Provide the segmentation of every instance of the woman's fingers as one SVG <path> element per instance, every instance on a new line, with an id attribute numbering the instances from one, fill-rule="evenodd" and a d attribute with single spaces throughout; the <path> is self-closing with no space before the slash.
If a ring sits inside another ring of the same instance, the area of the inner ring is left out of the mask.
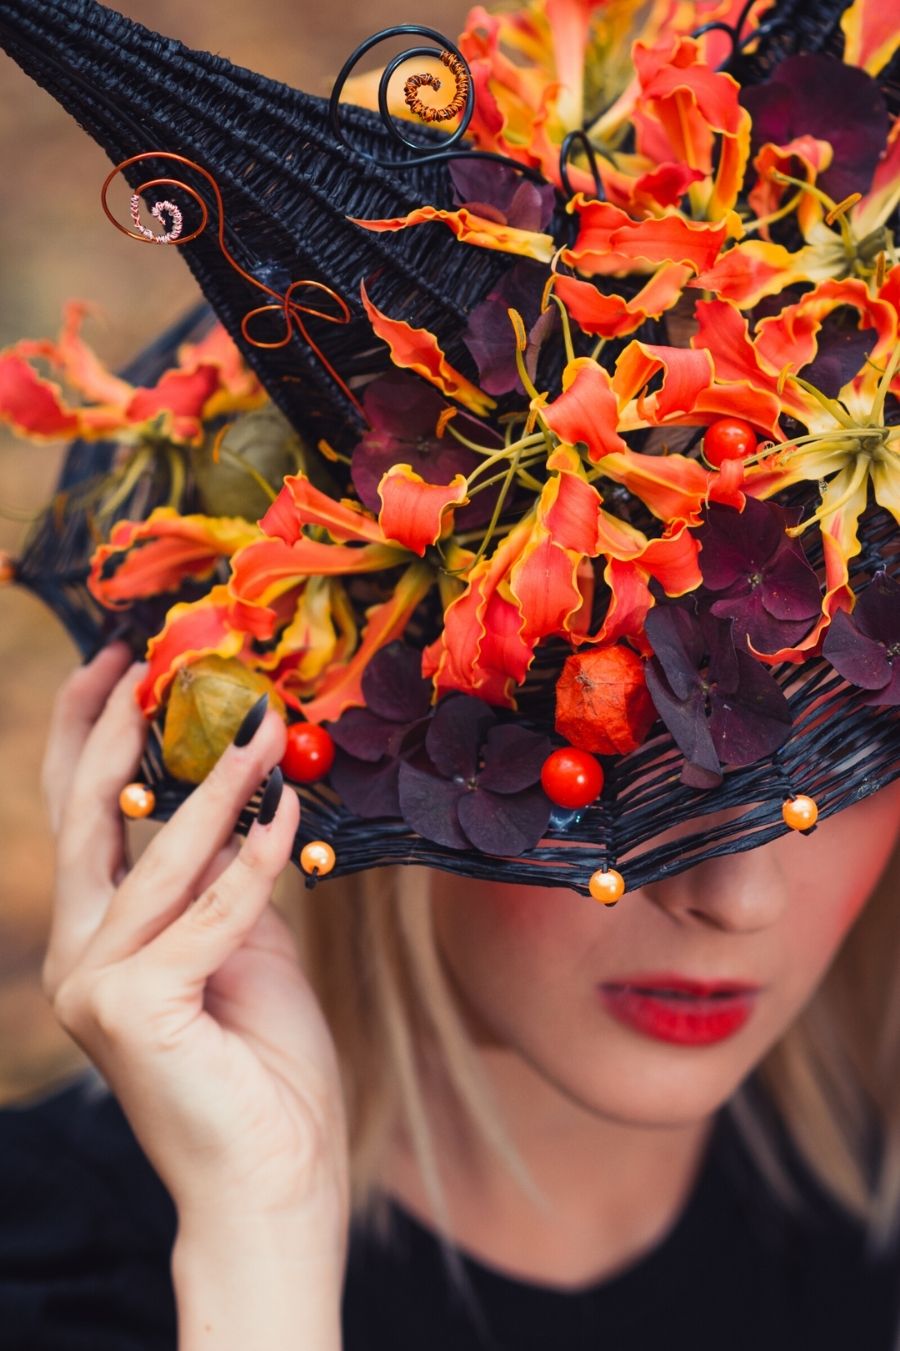
<path id="1" fill-rule="evenodd" d="M 169 925 L 141 949 L 134 959 L 140 969 L 150 965 L 159 974 L 160 988 L 167 987 L 169 994 L 183 994 L 186 1014 L 195 1011 L 195 1004 L 206 982 L 253 931 L 271 896 L 274 886 L 290 859 L 300 814 L 299 801 L 294 791 L 283 791 L 274 818 L 265 826 L 254 824 L 228 867 Z"/>
<path id="2" fill-rule="evenodd" d="M 155 836 L 111 900 L 107 916 L 86 957 L 91 965 L 105 965 L 136 953 L 170 925 L 198 893 L 202 879 L 212 860 L 232 836 L 239 813 L 283 755 L 285 743 L 285 725 L 278 716 L 269 712 L 247 746 L 229 745 L 211 772 Z M 291 792 L 295 805 L 299 809 L 297 797 Z"/>
<path id="3" fill-rule="evenodd" d="M 78 760 L 71 766 L 60 765 L 60 776 L 66 768 L 70 777 L 63 797 L 50 809 L 58 814 L 55 894 L 48 945 L 42 971 L 45 992 L 52 998 L 57 987 L 78 962 L 100 926 L 125 863 L 125 837 L 118 801 L 119 788 L 131 777 L 146 735 L 142 716 L 134 703 L 133 691 L 141 669 L 137 664 L 122 673 L 109 694 L 110 681 L 122 662 L 112 656 L 104 663 L 97 657 L 97 668 L 80 680 L 75 678 L 60 700 L 52 740 L 55 748 L 48 761 L 51 773 L 57 753 L 56 736 Z"/>
<path id="4" fill-rule="evenodd" d="M 233 861 L 239 852 L 241 845 L 241 840 L 233 836 L 225 845 L 220 848 L 211 860 L 197 882 L 197 891 L 203 890 L 212 885 Z"/>
<path id="5" fill-rule="evenodd" d="M 76 767 L 85 743 L 95 723 L 101 714 L 113 687 L 126 671 L 130 661 L 130 652 L 126 643 L 116 642 L 104 648 L 87 664 L 74 670 L 60 688 L 54 702 L 41 774 L 41 784 L 53 834 L 59 829 L 65 805 L 68 800 Z"/>
<path id="6" fill-rule="evenodd" d="M 112 879 L 122 840 L 122 821 L 119 805 L 119 795 L 122 788 L 137 773 L 147 736 L 147 723 L 135 700 L 135 690 L 146 669 L 143 663 L 135 663 L 122 676 L 111 691 L 102 712 L 89 731 L 73 773 L 66 801 L 63 807 L 57 844 L 57 856 L 61 876 L 71 876 L 80 886 L 87 879 L 106 882 Z"/>

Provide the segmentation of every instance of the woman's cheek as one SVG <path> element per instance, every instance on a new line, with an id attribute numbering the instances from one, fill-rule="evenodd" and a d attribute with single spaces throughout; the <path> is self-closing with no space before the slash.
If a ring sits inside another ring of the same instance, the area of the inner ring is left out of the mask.
<path id="1" fill-rule="evenodd" d="M 900 782 L 824 822 L 810 838 L 787 837 L 780 842 L 785 854 L 786 879 L 793 895 L 781 930 L 785 945 L 791 955 L 790 964 L 805 986 L 812 987 L 821 979 L 878 884 L 896 844 L 900 827 Z M 802 859 L 798 852 L 804 844 L 813 846 Z"/>
<path id="2" fill-rule="evenodd" d="M 439 938 L 476 968 L 491 964 L 502 965 L 508 969 L 521 966 L 545 969 L 552 964 L 553 951 L 572 956 L 573 927 L 584 923 L 584 910 L 592 904 L 573 891 L 498 884 L 487 884 L 450 879 L 448 883 L 443 882 L 434 895 L 435 917 Z"/>

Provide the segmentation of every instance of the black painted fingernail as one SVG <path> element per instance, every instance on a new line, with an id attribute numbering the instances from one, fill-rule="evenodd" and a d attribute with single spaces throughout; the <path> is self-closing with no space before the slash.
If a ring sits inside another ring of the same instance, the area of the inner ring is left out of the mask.
<path id="1" fill-rule="evenodd" d="M 284 782 L 283 773 L 277 765 L 271 774 L 263 794 L 257 816 L 257 823 L 263 826 L 268 825 L 274 818 L 283 792 Z"/>
<path id="2" fill-rule="evenodd" d="M 250 709 L 245 716 L 233 738 L 233 744 L 238 747 L 244 747 L 250 742 L 264 719 L 268 705 L 268 693 L 264 693 Z"/>

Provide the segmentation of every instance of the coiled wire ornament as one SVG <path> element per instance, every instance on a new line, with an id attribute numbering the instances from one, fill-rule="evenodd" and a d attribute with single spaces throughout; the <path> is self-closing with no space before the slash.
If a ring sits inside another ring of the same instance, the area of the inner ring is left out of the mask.
<path id="1" fill-rule="evenodd" d="M 455 94 L 448 104 L 441 106 L 423 103 L 418 92 L 421 87 L 429 87 L 437 92 L 442 88 L 442 80 L 432 73 L 414 74 L 406 80 L 404 88 L 405 101 L 411 112 L 427 123 L 448 121 L 464 112 L 471 84 L 468 70 L 464 62 L 446 50 L 440 52 L 440 60 L 453 76 L 456 83 Z"/>
<path id="2" fill-rule="evenodd" d="M 784 15 L 773 14 L 758 23 L 742 36 L 743 31 L 758 0 L 745 0 L 745 3 L 732 24 L 722 20 L 714 20 L 706 23 L 691 32 L 690 37 L 698 39 L 712 32 L 723 32 L 729 39 L 731 46 L 731 52 L 716 70 L 726 73 L 731 63 L 742 54 L 752 41 L 776 33 L 785 23 Z"/>
<path id="3" fill-rule="evenodd" d="M 120 162 L 108 174 L 101 187 L 101 208 L 116 229 L 141 243 L 184 245 L 197 238 L 205 229 L 209 220 L 209 206 L 196 188 L 180 179 L 172 177 L 155 177 L 142 182 L 130 195 L 131 230 L 117 219 L 108 202 L 109 189 L 115 177 L 144 159 L 173 161 L 192 170 L 209 184 L 216 203 L 218 246 L 227 263 L 246 281 L 272 298 L 270 302 L 253 308 L 241 319 L 241 333 L 248 345 L 261 349 L 278 349 L 288 345 L 296 329 L 322 366 L 361 415 L 365 416 L 362 405 L 313 339 L 306 326 L 305 316 L 336 324 L 350 323 L 350 308 L 342 296 L 327 284 L 311 279 L 293 281 L 283 293 L 257 278 L 238 263 L 225 243 L 225 216 L 222 195 L 215 177 L 200 164 L 176 152 L 146 151 Z M 140 218 L 141 197 L 152 188 L 177 187 L 196 204 L 200 213 L 199 225 L 185 234 L 183 211 L 169 199 L 153 202 L 150 214 L 163 225 L 166 212 L 171 223 L 159 234 L 143 224 Z M 277 340 L 261 340 L 251 333 L 250 324 L 262 314 L 281 314 L 284 320 L 285 334 Z M 303 290 L 320 292 L 334 302 L 337 312 L 321 309 L 296 299 L 296 293 Z"/>
<path id="4" fill-rule="evenodd" d="M 133 194 L 130 200 L 130 212 L 133 225 L 145 238 L 157 244 L 174 243 L 183 231 L 183 214 L 175 204 L 167 200 L 155 203 L 151 209 L 151 214 L 163 224 L 163 214 L 167 212 L 173 222 L 164 233 L 158 234 L 142 223 L 140 217 L 141 200 L 138 194 Z"/>
<path id="5" fill-rule="evenodd" d="M 526 177 L 538 182 L 546 181 L 539 172 L 504 155 L 470 148 L 456 148 L 466 133 L 475 110 L 475 91 L 470 69 L 460 49 L 449 39 L 438 31 L 422 25 L 400 25 L 378 31 L 356 47 L 345 62 L 334 83 L 329 102 L 330 123 L 336 139 L 350 150 L 383 168 L 402 169 L 413 164 L 436 163 L 462 157 L 482 159 L 507 165 Z M 341 94 L 355 66 L 373 47 L 391 38 L 408 36 L 427 39 L 439 45 L 435 47 L 422 45 L 409 47 L 393 57 L 382 71 L 378 86 L 378 107 L 383 125 L 394 141 L 412 154 L 404 159 L 390 160 L 373 155 L 362 146 L 354 145 L 346 135 L 341 120 Z M 424 88 L 442 90 L 443 79 L 430 72 L 412 74 L 404 82 L 404 100 L 412 113 L 429 126 L 459 117 L 459 125 L 438 145 L 416 140 L 401 131 L 389 110 L 389 88 L 392 77 L 408 61 L 424 57 L 439 61 L 456 82 L 453 96 L 441 106 L 424 102 L 419 93 Z"/>

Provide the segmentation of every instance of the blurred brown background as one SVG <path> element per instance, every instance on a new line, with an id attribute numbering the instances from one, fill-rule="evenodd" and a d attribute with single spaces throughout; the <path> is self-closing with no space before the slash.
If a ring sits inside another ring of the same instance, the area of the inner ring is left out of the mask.
<path id="1" fill-rule="evenodd" d="M 89 323 L 85 335 L 114 369 L 125 362 L 197 298 L 191 274 L 172 251 L 141 248 L 114 231 L 101 214 L 98 193 L 110 163 L 58 105 L 0 53 L 0 347 L 22 337 L 54 336 L 63 303 L 69 296 L 96 301 L 104 314 Z M 29 594 L 7 587 L 0 596 L 0 970 L 0 1102 L 16 1100 L 53 1083 L 84 1062 L 80 1052 L 59 1029 L 40 990 L 38 974 L 48 927 L 52 877 L 52 842 L 39 794 L 40 766 L 53 692 L 77 660 L 75 649 L 55 619 Z M 456 36 L 468 10 L 467 0 L 430 0 L 425 10 L 413 0 L 345 0 L 338 10 L 306 0 L 191 0 L 127 0 L 116 7 L 149 27 L 314 93 L 328 94 L 333 77 L 353 46 L 377 29 L 394 23 L 423 22 Z M 46 499 L 57 471 L 62 447 L 17 443 L 0 428 L 0 548 L 16 552 L 25 527 L 9 516 L 35 510 Z"/>

